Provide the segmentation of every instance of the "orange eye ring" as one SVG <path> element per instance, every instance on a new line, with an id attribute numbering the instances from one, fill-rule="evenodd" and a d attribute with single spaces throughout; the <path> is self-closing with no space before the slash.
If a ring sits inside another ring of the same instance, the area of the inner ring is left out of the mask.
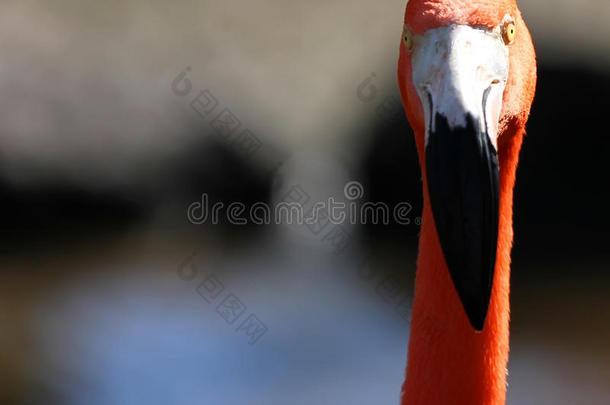
<path id="1" fill-rule="evenodd" d="M 510 23 L 506 24 L 503 30 L 503 39 L 506 45 L 512 44 L 514 42 L 516 35 L 516 27 L 514 23 Z"/>
<path id="2" fill-rule="evenodd" d="M 413 37 L 408 28 L 405 26 L 402 34 L 403 42 L 407 50 L 410 51 L 413 49 Z"/>

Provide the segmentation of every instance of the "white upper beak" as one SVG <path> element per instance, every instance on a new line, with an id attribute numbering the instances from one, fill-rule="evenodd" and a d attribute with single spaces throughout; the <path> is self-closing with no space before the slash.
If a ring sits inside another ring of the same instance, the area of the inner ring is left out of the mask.
<path id="1" fill-rule="evenodd" d="M 430 30 L 423 35 L 416 38 L 412 61 L 413 73 L 412 79 L 424 108 L 427 126 L 426 135 L 426 144 L 430 133 L 434 132 L 435 118 L 439 114 L 445 117 L 451 127 L 466 127 L 466 116 L 471 115 L 475 123 L 480 125 L 480 129 L 487 133 L 493 145 L 497 149 L 498 122 L 502 108 L 502 101 L 508 75 L 509 60 L 507 47 L 498 32 L 461 25 L 454 25 Z"/>

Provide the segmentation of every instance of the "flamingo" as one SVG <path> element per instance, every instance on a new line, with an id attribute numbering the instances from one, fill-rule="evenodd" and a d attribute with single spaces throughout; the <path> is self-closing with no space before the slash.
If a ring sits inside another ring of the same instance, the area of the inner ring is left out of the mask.
<path id="1" fill-rule="evenodd" d="M 398 81 L 405 112 L 414 132 L 419 161 L 422 168 L 424 198 L 406 376 L 402 389 L 402 405 L 445 405 L 449 404 L 496 405 L 505 404 L 507 367 L 509 347 L 509 292 L 510 254 L 513 238 L 512 205 L 516 168 L 536 85 L 536 61 L 532 40 L 515 0 L 411 0 L 407 3 L 398 67 Z"/>

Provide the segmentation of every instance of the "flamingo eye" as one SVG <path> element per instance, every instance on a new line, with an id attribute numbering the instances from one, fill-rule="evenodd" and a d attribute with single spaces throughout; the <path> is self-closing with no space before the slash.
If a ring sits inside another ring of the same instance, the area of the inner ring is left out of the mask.
<path id="1" fill-rule="evenodd" d="M 407 27 L 405 26 L 403 30 L 403 41 L 405 46 L 408 51 L 411 51 L 413 48 L 413 39 L 412 35 Z"/>
<path id="2" fill-rule="evenodd" d="M 506 45 L 507 45 L 511 44 L 514 40 L 516 35 L 516 28 L 514 23 L 509 23 L 504 27 L 503 32 L 503 38 Z"/>

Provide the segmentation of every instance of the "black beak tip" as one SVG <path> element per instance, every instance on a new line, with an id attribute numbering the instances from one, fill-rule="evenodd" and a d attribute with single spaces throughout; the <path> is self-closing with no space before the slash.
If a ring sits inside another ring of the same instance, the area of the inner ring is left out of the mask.
<path id="1" fill-rule="evenodd" d="M 426 151 L 426 166 L 428 181 L 428 189 L 436 228 L 448 269 L 461 302 L 472 327 L 477 331 L 483 331 L 490 301 L 496 258 L 499 216 L 499 175 L 497 155 L 495 149 L 485 131 L 479 128 L 472 116 L 467 116 L 467 125 L 462 128 L 451 128 L 445 116 L 436 115 L 435 131 L 430 133 Z"/>
<path id="2" fill-rule="evenodd" d="M 482 331 L 484 327 L 484 320 L 479 324 L 472 323 L 473 328 L 478 332 L 482 332 Z"/>
<path id="3" fill-rule="evenodd" d="M 472 274 L 467 271 L 473 267 L 464 268 L 457 266 L 451 267 L 449 267 L 456 290 L 465 313 L 472 327 L 479 332 L 483 330 L 485 325 L 491 296 L 491 292 L 488 287 L 472 281 Z M 477 273 L 481 274 L 480 269 Z"/>
<path id="4" fill-rule="evenodd" d="M 477 332 L 481 332 L 484 328 L 486 319 L 487 311 L 487 307 L 482 308 L 481 306 L 471 306 L 469 307 L 465 307 L 466 313 L 472 326 Z"/>

